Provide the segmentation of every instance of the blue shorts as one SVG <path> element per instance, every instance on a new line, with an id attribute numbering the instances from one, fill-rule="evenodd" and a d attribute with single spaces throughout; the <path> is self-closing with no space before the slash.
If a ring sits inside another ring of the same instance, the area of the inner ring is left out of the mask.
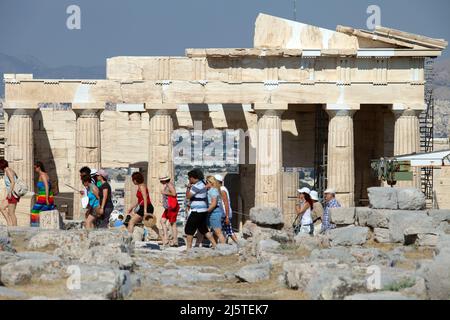
<path id="1" fill-rule="evenodd" d="M 212 212 L 208 217 L 208 227 L 214 229 L 221 229 L 222 227 L 222 220 L 221 222 L 222 213 L 220 212 Z"/>

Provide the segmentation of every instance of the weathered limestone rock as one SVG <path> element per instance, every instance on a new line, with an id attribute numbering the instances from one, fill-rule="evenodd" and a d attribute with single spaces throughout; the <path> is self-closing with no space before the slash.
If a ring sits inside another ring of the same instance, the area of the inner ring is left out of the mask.
<path id="1" fill-rule="evenodd" d="M 362 226 L 367 226 L 367 222 L 369 218 L 372 214 L 372 210 L 371 208 L 361 207 L 357 207 L 355 210 L 355 218 L 357 222 L 357 225 Z"/>
<path id="2" fill-rule="evenodd" d="M 252 283 L 258 282 L 264 280 L 268 280 L 270 277 L 271 264 L 269 263 L 260 263 L 262 264 L 257 264 L 249 265 L 245 266 L 242 268 L 235 274 L 237 278 L 241 280 L 242 281 Z"/>
<path id="3" fill-rule="evenodd" d="M 7 264 L 1 268 L 1 282 L 8 286 L 26 284 L 32 280 L 45 280 L 41 276 L 53 275 L 57 278 L 63 278 L 65 274 L 63 268 L 63 264 L 61 260 L 55 256 L 51 258 L 33 259 L 27 259 Z"/>
<path id="4" fill-rule="evenodd" d="M 96 246 L 87 250 L 83 255 L 79 261 L 86 264 L 107 266 L 124 270 L 129 270 L 133 268 L 133 261 L 127 252 L 127 250 L 119 245 L 113 243 L 108 245 L 102 246 Z"/>
<path id="5" fill-rule="evenodd" d="M 258 249 L 257 247 L 258 252 L 267 251 L 275 251 L 279 249 L 281 245 L 279 242 L 270 239 L 268 240 L 261 240 L 258 244 Z"/>
<path id="6" fill-rule="evenodd" d="M 273 207 L 255 207 L 250 210 L 250 217 L 251 221 L 255 223 L 259 226 L 265 227 L 269 227 L 277 229 L 281 229 L 284 225 L 284 221 L 281 209 Z"/>
<path id="7" fill-rule="evenodd" d="M 68 289 L 75 299 L 88 300 L 109 299 L 114 300 L 123 299 L 131 295 L 132 291 L 130 271 L 124 270 L 119 270 L 102 266 L 80 265 L 80 282 L 78 287 L 76 283 L 71 283 L 71 285 Z"/>
<path id="8" fill-rule="evenodd" d="M 200 282 L 209 282 L 222 281 L 225 279 L 224 275 L 220 273 L 219 269 L 215 267 L 205 266 L 188 266 L 162 267 L 156 267 L 152 266 L 150 270 L 142 269 L 137 271 L 141 276 L 141 285 L 144 287 L 151 287 L 157 284 L 175 286 L 181 287 L 186 286 L 190 287 L 193 284 Z"/>
<path id="9" fill-rule="evenodd" d="M 41 229 L 64 229 L 62 218 L 58 210 L 52 210 L 50 211 L 41 211 L 40 215 L 39 216 L 39 225 Z"/>
<path id="10" fill-rule="evenodd" d="M 316 236 L 312 237 L 308 234 L 303 234 L 299 233 L 299 234 L 295 236 L 294 240 L 296 244 L 305 249 L 311 251 L 315 249 L 318 249 L 323 248 L 328 246 L 328 242 L 326 237 L 324 236 Z"/>
<path id="11" fill-rule="evenodd" d="M 355 208 L 332 208 L 330 211 L 330 216 L 331 222 L 337 225 L 351 225 L 355 223 Z"/>
<path id="12" fill-rule="evenodd" d="M 356 259 L 355 259 L 347 248 L 341 247 L 336 247 L 334 248 L 317 250 L 317 249 L 312 251 L 311 254 L 309 258 L 311 261 L 315 261 L 316 259 L 327 260 L 335 260 L 339 263 L 351 264 L 356 263 Z"/>
<path id="13" fill-rule="evenodd" d="M 402 293 L 389 291 L 383 291 L 379 292 L 370 293 L 362 294 L 357 294 L 348 296 L 343 300 L 396 300 L 417 300 L 417 299 L 403 295 Z"/>
<path id="14" fill-rule="evenodd" d="M 142 241 L 144 237 L 144 228 L 139 227 L 135 227 L 133 231 L 133 233 L 132 237 L 133 241 Z"/>
<path id="15" fill-rule="evenodd" d="M 450 223 L 450 210 L 428 210 L 428 215 L 433 218 L 433 226 L 436 227 L 440 226 L 441 223 L 444 222 Z"/>
<path id="16" fill-rule="evenodd" d="M 340 264 L 335 260 L 321 260 L 309 262 L 305 262 L 300 260 L 294 260 L 283 263 L 283 277 L 285 285 L 289 288 L 295 289 L 307 293 L 310 299 L 336 300 L 345 298 L 347 296 L 354 293 L 367 292 L 365 280 L 365 270 L 351 269 L 349 265 L 345 264 Z"/>
<path id="17" fill-rule="evenodd" d="M 424 277 L 426 285 L 430 299 L 435 300 L 445 300 L 449 299 L 450 295 L 450 255 L 448 251 L 444 251 L 437 255 L 433 261 L 424 267 L 423 277 Z"/>
<path id="18" fill-rule="evenodd" d="M 421 228 L 432 228 L 432 218 L 427 215 L 426 211 L 397 211 L 389 216 L 389 226 L 390 238 L 391 242 L 398 242 L 403 243 L 405 239 L 404 233 L 406 229 L 414 227 Z"/>
<path id="19" fill-rule="evenodd" d="M 426 198 L 424 194 L 420 190 L 413 188 L 396 188 L 397 192 L 398 206 L 400 210 L 421 210 L 425 209 L 426 205 Z"/>
<path id="20" fill-rule="evenodd" d="M 379 243 L 389 243 L 391 242 L 390 238 L 390 234 L 389 229 L 381 228 L 374 228 L 374 240 Z"/>
<path id="21" fill-rule="evenodd" d="M 57 230 L 49 231 L 43 231 L 39 233 L 31 238 L 28 247 L 31 250 L 41 249 L 54 250 L 54 254 L 68 260 L 75 259 L 80 259 L 87 250 L 93 247 L 114 244 L 125 247 L 127 251 L 131 251 L 131 243 L 132 239 L 130 235 L 125 231 L 111 229 L 107 230 L 93 230 L 95 231 L 79 230 L 61 231 Z"/>
<path id="22" fill-rule="evenodd" d="M 20 260 L 21 260 L 19 256 L 18 256 L 13 253 L 5 251 L 0 251 L 0 267 L 7 264 L 19 261 Z"/>
<path id="23" fill-rule="evenodd" d="M 375 248 L 351 248 L 350 250 L 350 254 L 355 258 L 358 263 L 372 264 L 376 264 L 378 265 L 386 263 L 389 259 L 389 256 L 384 252 Z"/>
<path id="24" fill-rule="evenodd" d="M 388 228 L 389 222 L 389 217 L 397 211 L 391 210 L 387 210 L 373 209 L 372 208 L 371 213 L 368 217 L 366 224 L 368 226 L 372 228 Z"/>
<path id="25" fill-rule="evenodd" d="M 238 247 L 234 244 L 217 244 L 215 251 L 220 255 L 223 256 L 235 254 L 239 253 L 238 252 Z"/>
<path id="26" fill-rule="evenodd" d="M 334 229 L 329 231 L 327 235 L 330 241 L 331 246 L 343 246 L 362 245 L 367 242 L 369 229 L 366 227 L 349 226 L 347 227 Z"/>
<path id="27" fill-rule="evenodd" d="M 384 187 L 373 187 L 368 189 L 368 195 L 371 208 L 378 209 L 387 209 L 398 210 L 398 202 L 397 193 L 396 189 L 392 188 Z"/>
<path id="28" fill-rule="evenodd" d="M 416 227 L 411 227 L 404 230 L 404 244 L 407 245 L 415 244 L 419 246 L 437 246 L 439 236 L 438 235 L 434 228 L 427 228 L 415 226 Z"/>

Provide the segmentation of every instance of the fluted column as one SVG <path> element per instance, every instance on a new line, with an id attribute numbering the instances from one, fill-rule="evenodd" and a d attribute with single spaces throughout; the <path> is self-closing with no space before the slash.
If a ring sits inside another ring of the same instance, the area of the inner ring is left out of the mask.
<path id="1" fill-rule="evenodd" d="M 418 117 L 421 111 L 419 110 L 393 110 L 396 118 L 395 124 L 394 145 L 394 154 L 395 156 L 411 154 L 420 152 L 420 126 Z M 420 188 L 421 179 L 420 178 L 420 169 L 414 167 L 413 171 L 414 177 L 414 181 L 399 181 L 396 186 L 403 187 L 413 187 Z"/>
<path id="2" fill-rule="evenodd" d="M 75 112 L 77 117 L 76 122 L 76 156 L 74 178 L 74 186 L 81 188 L 80 184 L 79 171 L 82 167 L 87 166 L 92 169 L 92 168 L 99 169 L 101 165 L 101 147 L 100 124 L 100 118 L 101 110 L 97 109 L 76 109 Z M 80 197 L 79 193 L 75 193 L 74 200 L 74 219 L 82 219 L 80 205 Z"/>
<path id="3" fill-rule="evenodd" d="M 155 208 L 155 214 L 159 219 L 164 210 L 162 206 L 162 198 L 160 193 L 161 185 L 159 181 L 160 176 L 168 175 L 174 181 L 174 173 L 172 149 L 173 117 L 174 109 L 164 109 L 162 105 L 160 110 L 150 110 L 149 137 L 149 151 L 148 174 L 148 185 L 152 202 Z"/>
<path id="4" fill-rule="evenodd" d="M 258 112 L 257 152 L 256 157 L 256 177 L 255 175 L 256 190 L 255 205 L 258 207 L 273 207 L 282 208 L 282 191 L 283 187 L 282 180 L 282 137 L 281 116 L 284 110 L 262 110 Z"/>
<path id="5" fill-rule="evenodd" d="M 353 117 L 355 110 L 326 110 L 330 118 L 329 124 L 328 141 L 328 153 L 327 172 L 328 188 L 334 188 L 336 191 L 336 197 L 343 207 L 354 207 L 354 201 L 355 177 L 354 154 L 354 140 Z"/>
<path id="6" fill-rule="evenodd" d="M 6 132 L 6 144 L 7 144 L 5 157 L 8 161 L 11 168 L 16 172 L 19 177 L 25 181 L 30 191 L 32 191 L 34 187 L 34 177 L 33 164 L 34 160 L 33 151 L 33 116 L 36 110 L 32 109 L 4 109 L 8 114 L 8 120 Z"/>

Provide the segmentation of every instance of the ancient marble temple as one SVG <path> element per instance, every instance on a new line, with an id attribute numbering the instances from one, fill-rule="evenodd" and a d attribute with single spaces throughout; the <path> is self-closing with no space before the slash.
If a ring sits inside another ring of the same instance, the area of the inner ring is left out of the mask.
<path id="1" fill-rule="evenodd" d="M 338 199 L 346 206 L 362 205 L 367 197 L 367 187 L 381 184 L 371 174 L 370 161 L 379 157 L 419 152 L 419 115 L 424 109 L 424 60 L 428 57 L 438 57 L 447 45 L 446 41 L 377 26 L 373 32 L 340 26 L 334 31 L 266 15 L 260 14 L 255 22 L 254 48 L 186 49 L 185 57 L 114 57 L 107 60 L 106 79 L 91 80 L 73 79 L 34 79 L 32 74 L 5 74 L 5 110 L 7 114 L 7 143 L 6 158 L 17 172 L 30 186 L 34 185 L 33 160 L 38 159 L 47 164 L 51 178 L 58 181 L 59 192 L 66 197 L 74 218 L 79 217 L 79 196 L 65 184 L 79 187 L 78 169 L 85 165 L 93 167 L 141 167 L 146 174 L 157 213 L 161 214 L 158 175 L 174 175 L 173 147 L 171 138 L 173 130 L 193 128 L 195 121 L 201 121 L 203 129 L 238 129 L 256 133 L 246 136 L 246 148 L 254 150 L 256 160 L 240 164 L 238 173 L 233 181 L 233 201 L 237 210 L 246 214 L 253 205 L 283 207 L 286 218 L 291 220 L 296 189 L 299 184 L 298 172 L 289 168 L 318 168 L 317 163 L 326 163 L 326 186 L 336 188 Z M 18 212 L 21 223 L 27 224 L 31 196 L 21 202 Z M 64 104 L 70 107 L 64 109 L 43 107 L 49 103 Z M 416 175 L 412 185 L 419 185 L 420 176 Z M 128 197 L 134 191 L 128 188 Z"/>

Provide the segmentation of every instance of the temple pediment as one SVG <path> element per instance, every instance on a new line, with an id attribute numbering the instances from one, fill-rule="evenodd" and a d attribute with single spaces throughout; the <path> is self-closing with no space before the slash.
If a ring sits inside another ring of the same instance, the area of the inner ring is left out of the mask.
<path id="1" fill-rule="evenodd" d="M 441 51 L 447 47 L 448 43 L 442 39 L 436 39 L 383 27 L 377 27 L 373 32 L 360 29 L 355 29 L 350 27 L 338 26 L 335 31 L 277 17 L 264 14 L 259 14 L 255 23 L 254 46 L 256 48 L 311 50 L 320 50 L 331 51 L 369 49 L 377 48 L 382 49 L 386 48 L 408 50 L 430 50 Z"/>

